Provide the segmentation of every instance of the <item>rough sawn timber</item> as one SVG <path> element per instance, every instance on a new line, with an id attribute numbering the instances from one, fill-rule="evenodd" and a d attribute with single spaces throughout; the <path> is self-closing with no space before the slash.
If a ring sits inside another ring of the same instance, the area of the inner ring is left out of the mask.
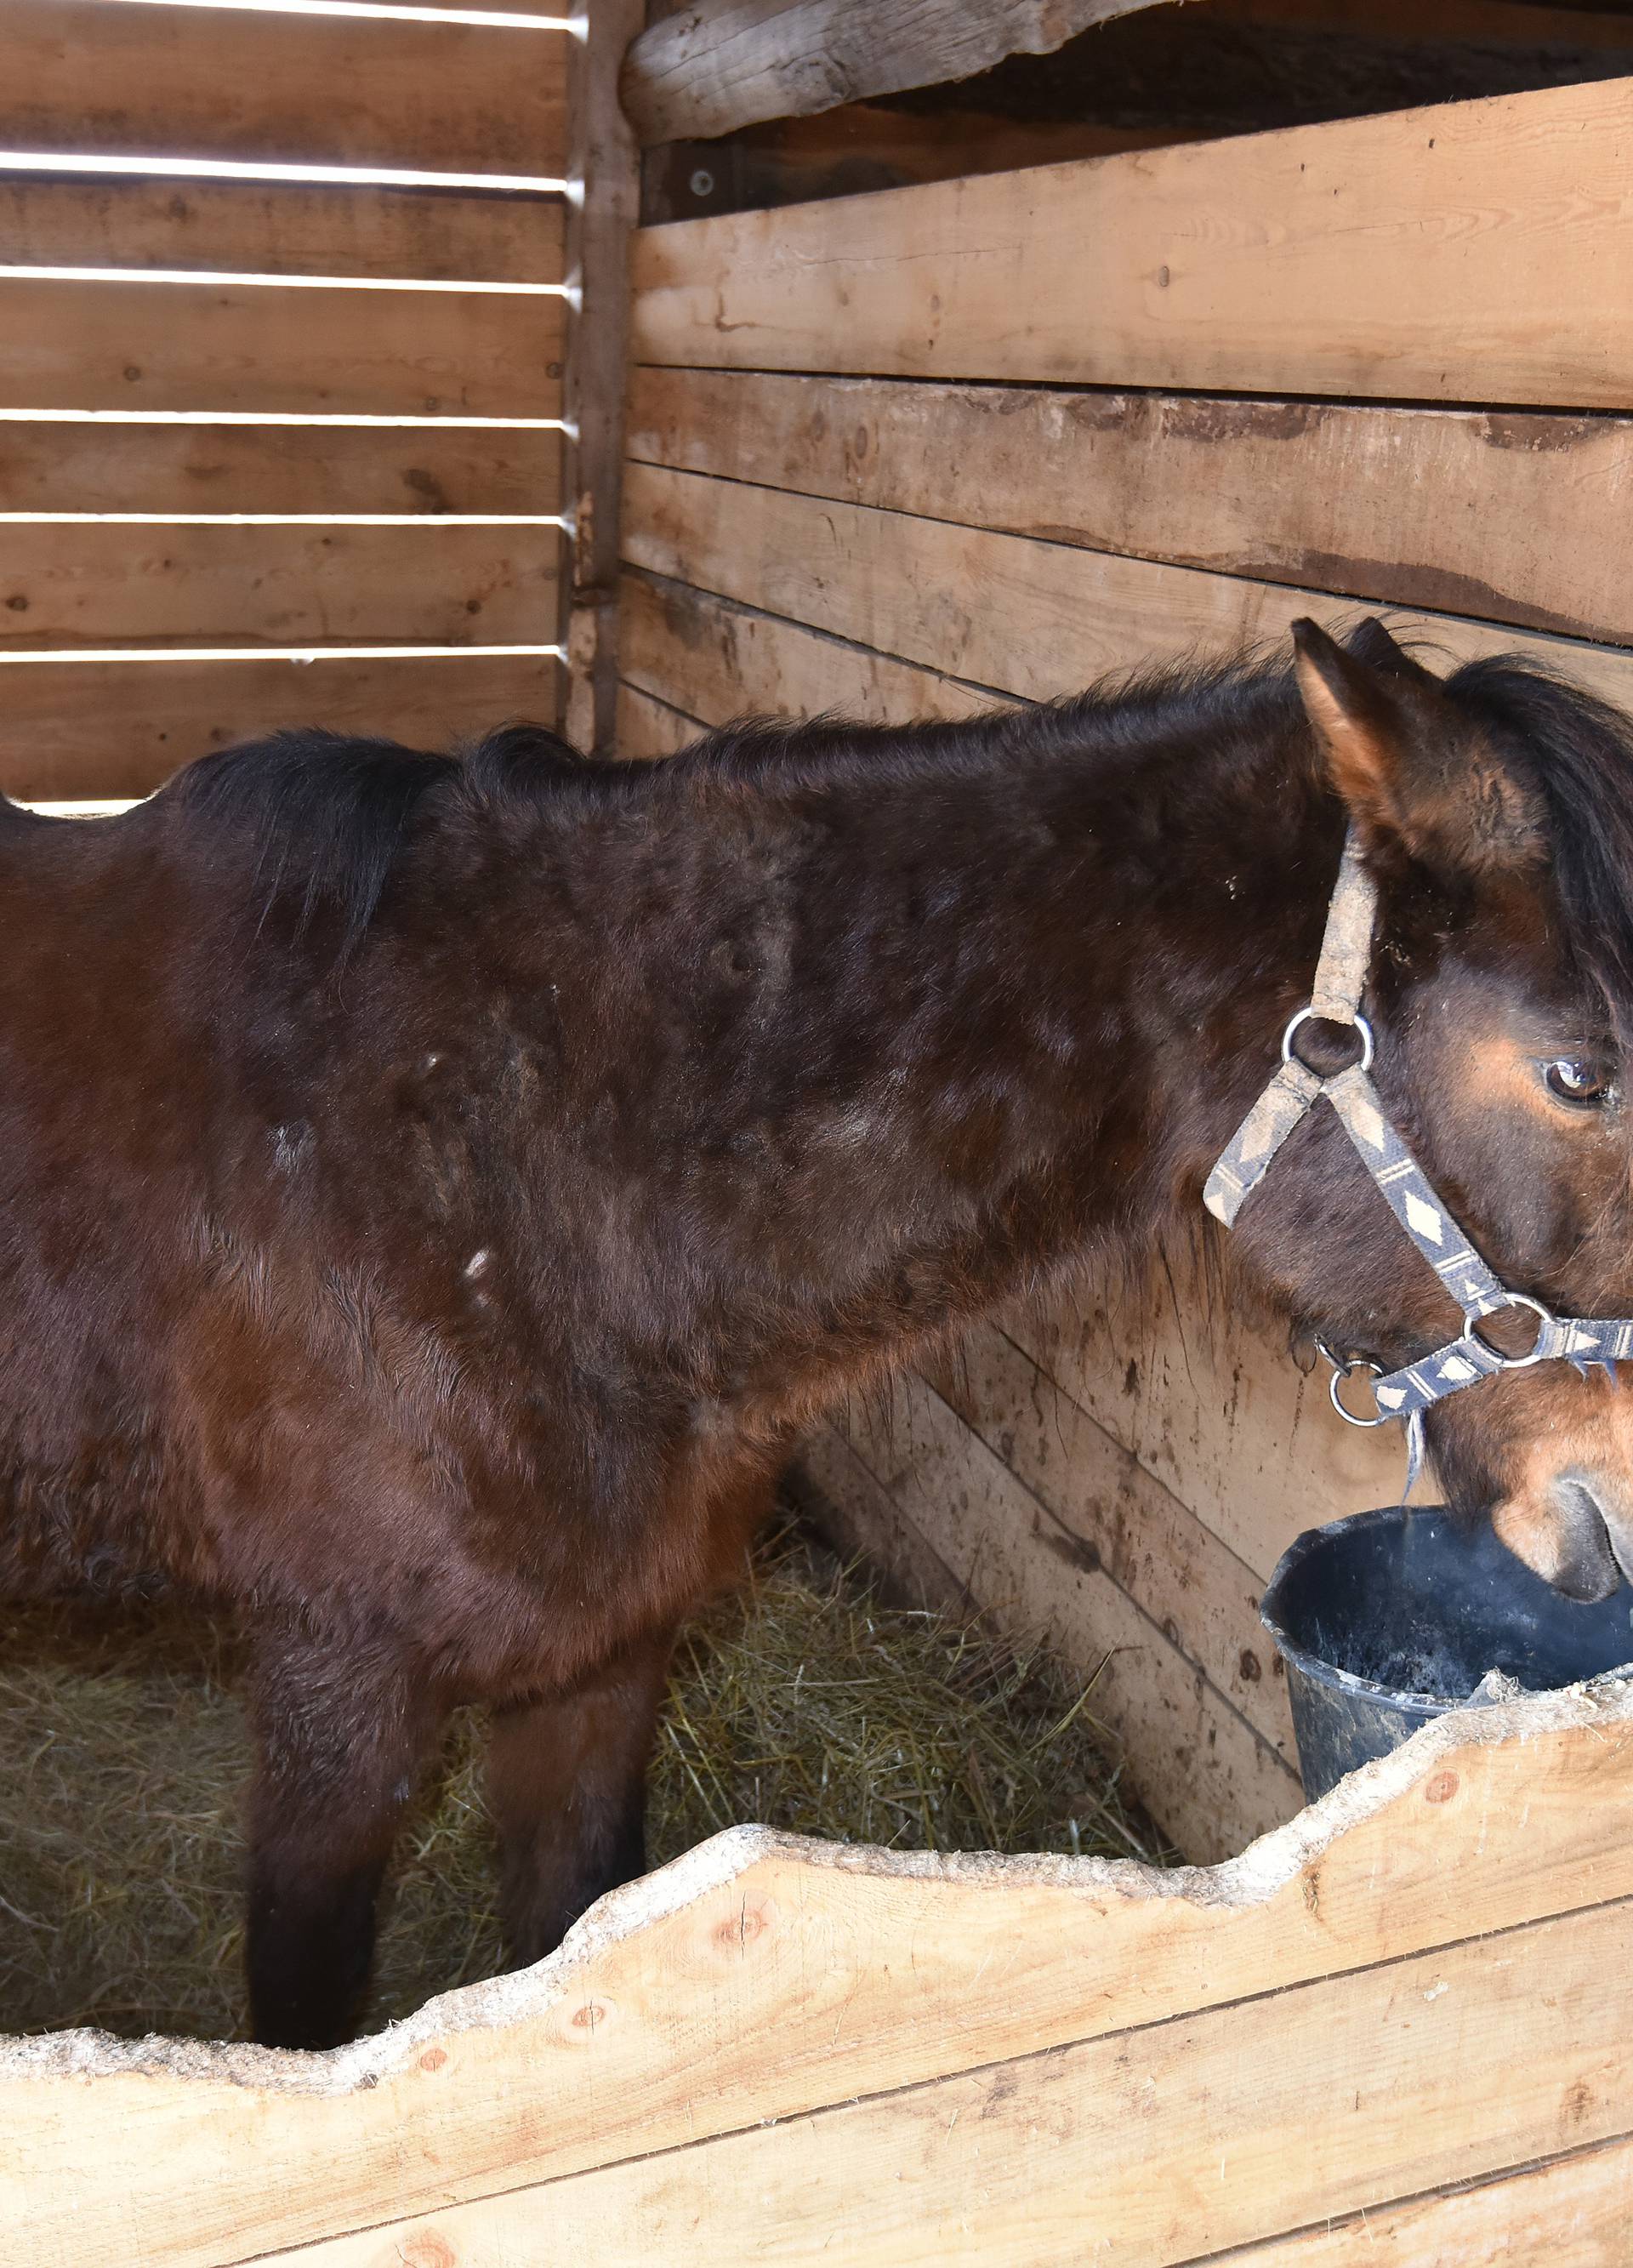
<path id="1" fill-rule="evenodd" d="M 635 464 L 626 468 L 624 557 L 634 565 L 831 633 L 922 666 L 1033 700 L 1056 698 L 1156 656 L 1227 650 L 1250 640 L 1282 641 L 1291 621 L 1308 613 L 1329 624 L 1354 620 L 1357 607 L 1328 593 L 1143 560 Z M 1633 656 L 1612 649 L 1454 616 L 1392 610 L 1396 629 L 1422 636 L 1444 660 L 1502 651 L 1525 652 L 1622 705 L 1633 705 Z"/>
<path id="2" fill-rule="evenodd" d="M 1633 507 L 1633 419 L 1496 410 L 1434 410 L 1386 405 L 902 382 L 776 373 L 644 367 L 632 373 L 629 454 L 656 465 L 1091 549 L 1618 642 L 1633 642 L 1633 607 L 1623 567 L 1625 527 Z"/>
<path id="3" fill-rule="evenodd" d="M 194 284 L 48 280 L 0 277 L 0 408 L 433 416 L 446 415 L 549 418 L 560 416 L 563 303 L 555 297 Z"/>
<path id="4" fill-rule="evenodd" d="M 586 751 L 607 753 L 614 737 L 617 696 L 619 534 L 629 316 L 628 246 L 639 209 L 639 158 L 629 127 L 618 105 L 617 74 L 622 53 L 644 14 L 644 0 L 598 0 L 575 47 L 569 83 L 573 125 L 572 170 L 582 188 L 570 206 L 565 249 L 577 292 L 568 335 L 563 405 L 571 436 L 568 461 L 571 531 L 560 601 L 559 641 L 569 660 L 564 678 L 564 718 L 568 736 Z"/>
<path id="5" fill-rule="evenodd" d="M 646 363 L 1156 388 L 1368 396 L 1627 410 L 1633 407 L 1633 83 L 1624 78 L 650 228 L 636 238 L 633 353 Z"/>
<path id="6" fill-rule="evenodd" d="M 1447 1718 L 1222 1867 L 1170 1873 L 1091 1860 L 932 1857 L 837 1848 L 739 1828 L 600 1904 L 547 1963 L 436 2002 L 382 2037 L 318 2058 L 158 2042 L 125 2047 L 85 2033 L 13 2044 L 0 2053 L 0 2200 L 18 2268 L 109 2259 L 195 2268 L 309 2250 L 314 2264 L 534 2261 L 548 2230 L 551 2257 L 689 2264 L 718 2258 L 1173 2262 L 1621 2138 L 1633 2072 L 1625 1999 L 1633 1880 L 1633 1693 L 1613 1688 Z"/>
<path id="7" fill-rule="evenodd" d="M 864 10 L 850 0 L 695 0 L 652 25 L 635 40 L 625 60 L 621 89 L 624 107 L 643 144 L 716 137 L 762 121 L 807 115 L 869 97 L 969 77 L 1018 53 L 1048 54 L 1089 26 L 1153 4 L 1153 0 L 878 0 Z"/>
<path id="8" fill-rule="evenodd" d="M 132 798 L 149 794 L 182 764 L 217 748 L 289 725 L 320 724 L 330 729 L 395 738 L 412 747 L 438 752 L 518 718 L 547 722 L 557 712 L 557 663 L 550 657 L 404 655 L 383 659 L 324 656 L 299 663 L 279 659 L 180 661 L 160 653 L 150 659 L 119 662 L 40 661 L 0 666 L 0 792 L 33 799 Z"/>
<path id="9" fill-rule="evenodd" d="M 143 155 L 561 177 L 566 151 L 566 33 L 353 17 L 105 4 L 107 0 L 0 0 L 0 148 L 136 158 Z"/>

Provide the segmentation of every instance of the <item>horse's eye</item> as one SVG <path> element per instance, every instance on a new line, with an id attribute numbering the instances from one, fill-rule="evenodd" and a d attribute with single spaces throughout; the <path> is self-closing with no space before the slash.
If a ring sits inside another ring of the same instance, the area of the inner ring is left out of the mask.
<path id="1" fill-rule="evenodd" d="M 1549 1092 L 1558 1100 L 1572 1105 L 1585 1107 L 1603 1104 L 1611 1099 L 1614 1093 L 1613 1074 L 1608 1065 L 1593 1057 L 1570 1056 L 1551 1060 L 1544 1066 L 1544 1081 Z"/>

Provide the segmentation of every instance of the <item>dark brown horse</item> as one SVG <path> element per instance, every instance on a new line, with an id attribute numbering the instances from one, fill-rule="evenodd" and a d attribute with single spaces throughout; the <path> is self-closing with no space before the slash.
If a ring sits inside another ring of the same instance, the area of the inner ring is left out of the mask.
<path id="1" fill-rule="evenodd" d="M 1622 1098 L 1622 1041 L 1633 1012 L 1633 727 L 1597 703 L 1509 665 L 1475 664 L 1442 686 L 1368 624 L 1347 652 L 1307 631 L 1299 671 L 1232 666 L 958 725 L 733 730 L 652 767 L 590 764 L 541 732 L 501 733 L 460 762 L 313 733 L 210 756 L 128 815 L 85 825 L 0 809 L 0 1591 L 188 1589 L 243 1619 L 256 1737 L 249 1966 L 256 2036 L 309 2046 L 345 2036 L 367 1976 L 375 1897 L 400 1814 L 444 1712 L 463 1699 L 493 1707 L 492 1789 L 515 1957 L 539 1956 L 594 1896 L 640 1867 L 643 1773 L 675 1624 L 735 1567 L 790 1445 L 825 1403 L 1006 1295 L 1199 1223 L 1202 1181 L 1269 1071 L 1282 1023 L 1306 996 L 1349 813 L 1359 826 L 1383 894 L 1372 992 L 1379 1088 L 1441 1192 L 1508 1283 L 1585 1314 L 1633 1307 L 1633 1123 Z M 1633 1401 L 1553 1361 L 1464 1392 L 1431 1419 L 1442 1480 L 1552 1580 L 1587 1594 L 1633 1561 Z M 1237 1264 L 1297 1326 L 1392 1365 L 1445 1339 L 1458 1320 L 1324 1110 L 1303 1125 L 1232 1239 Z"/>

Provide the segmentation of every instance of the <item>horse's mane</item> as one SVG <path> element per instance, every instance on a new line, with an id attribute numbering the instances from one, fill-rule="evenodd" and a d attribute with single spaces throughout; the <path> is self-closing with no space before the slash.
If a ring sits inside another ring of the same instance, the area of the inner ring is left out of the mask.
<path id="1" fill-rule="evenodd" d="M 416 830 L 453 806 L 456 790 L 479 800 L 575 795 L 596 801 L 633 802 L 675 788 L 788 792 L 853 778 L 876 785 L 960 775 L 980 777 L 1023 757 L 1053 757 L 1092 743 L 1107 755 L 1135 757 L 1155 739 L 1222 725 L 1232 710 L 1290 681 L 1284 665 L 1270 669 L 1257 651 L 1229 659 L 1124 673 L 1055 704 L 1016 704 L 959 721 L 870 727 L 829 715 L 797 722 L 748 718 L 704 734 L 678 755 L 650 762 L 585 758 L 545 726 L 513 722 L 447 755 L 317 728 L 285 731 L 203 757 L 178 775 L 160 799 L 179 815 L 220 828 L 251 846 L 254 895 L 261 912 L 282 900 L 304 928 L 320 912 L 338 922 L 343 961 L 367 931 L 397 858 Z"/>
<path id="2" fill-rule="evenodd" d="M 366 931 L 395 861 L 417 824 L 450 807 L 459 789 L 484 802 L 500 797 L 637 801 L 673 788 L 787 792 L 856 778 L 878 784 L 989 774 L 994 766 L 1092 753 L 1098 763 L 1141 765 L 1161 749 L 1239 742 L 1298 703 L 1291 669 L 1281 654 L 1252 646 L 1222 659 L 1188 659 L 1114 674 L 1085 692 L 1046 705 L 1012 705 L 956 722 L 868 727 L 828 716 L 796 723 L 747 719 L 708 733 L 673 756 L 643 763 L 586 759 L 544 726 L 509 724 L 451 756 L 316 729 L 286 732 L 207 757 L 180 774 L 162 801 L 249 834 L 261 903 L 285 898 L 306 923 L 321 909 L 339 918 L 342 959 Z M 1557 891 L 1570 952 L 1604 993 L 1618 1028 L 1633 1035 L 1633 722 L 1605 703 L 1515 655 L 1472 661 L 1445 681 L 1447 694 L 1527 766 L 1548 807 Z"/>
<path id="3" fill-rule="evenodd" d="M 263 913 L 282 898 L 293 906 L 302 929 L 321 910 L 339 919 L 342 961 L 366 932 L 396 860 L 417 821 L 458 784 L 489 790 L 524 768 L 541 778 L 599 771 L 546 727 L 517 723 L 502 727 L 457 755 L 428 754 L 384 740 L 355 737 L 318 728 L 283 731 L 202 758 L 178 775 L 161 799 L 178 813 L 246 836 L 253 845 L 255 890 Z"/>

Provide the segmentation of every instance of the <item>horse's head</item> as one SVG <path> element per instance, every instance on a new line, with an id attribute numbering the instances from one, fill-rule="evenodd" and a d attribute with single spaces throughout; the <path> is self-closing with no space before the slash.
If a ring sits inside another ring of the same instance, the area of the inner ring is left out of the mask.
<path id="1" fill-rule="evenodd" d="M 1633 725 L 1600 703 L 1511 663 L 1476 662 L 1442 682 L 1410 659 L 1372 622 L 1344 649 L 1309 626 L 1298 634 L 1298 683 L 1327 778 L 1345 803 L 1379 895 L 1365 1006 L 1376 1032 L 1375 1087 L 1436 1192 L 1504 1286 L 1532 1295 L 1559 1317 L 1633 1316 L 1633 1103 L 1627 1056 L 1633 1028 Z M 1513 1367 L 1437 1403 L 1428 1412 L 1428 1440 L 1448 1496 L 1464 1508 L 1491 1507 L 1496 1530 L 1521 1559 L 1570 1596 L 1603 1597 L 1633 1568 L 1633 1371 L 1582 1373 L 1567 1360 Z M 1454 1337 L 1460 1317 L 1325 1107 L 1313 1112 L 1238 1228 L 1248 1258 L 1289 1294 L 1295 1313 L 1331 1346 L 1394 1373 Z M 1491 1345 L 1519 1357 L 1535 1340 L 1535 1317 L 1517 1307 L 1475 1327 Z"/>

